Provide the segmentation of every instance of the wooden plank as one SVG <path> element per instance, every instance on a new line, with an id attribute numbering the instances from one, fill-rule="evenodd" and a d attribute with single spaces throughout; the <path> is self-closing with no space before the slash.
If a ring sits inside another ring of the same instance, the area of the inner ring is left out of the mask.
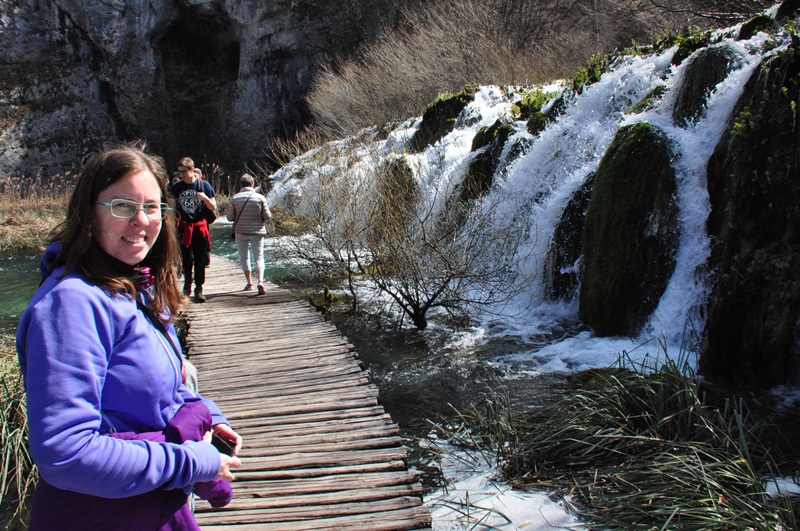
<path id="1" fill-rule="evenodd" d="M 282 467 L 288 468 L 331 467 L 353 464 L 375 463 L 382 462 L 405 461 L 407 456 L 406 449 L 399 446 L 376 446 L 357 452 L 349 451 L 345 448 L 319 448 L 316 452 L 308 448 L 290 447 L 278 448 L 274 449 L 267 447 L 254 447 L 243 450 L 241 454 L 247 461 L 248 467 L 237 470 L 237 475 L 255 473 L 260 470 L 273 470 Z"/>
<path id="2" fill-rule="evenodd" d="M 215 509 L 199 499 L 196 508 L 198 521 L 205 531 L 227 529 L 277 531 L 339 529 L 382 531 L 407 531 L 430 529 L 430 513 L 423 504 L 419 473 L 407 469 L 407 453 L 397 426 L 378 403 L 378 392 L 346 338 L 303 302 L 269 283 L 266 296 L 241 291 L 242 278 L 237 264 L 215 256 L 205 284 L 206 304 L 190 304 L 185 311 L 189 327 L 187 341 L 188 355 L 198 368 L 201 392 L 218 403 L 236 430 L 243 436 L 242 466 L 235 471 L 234 500 L 227 508 Z"/>
<path id="3" fill-rule="evenodd" d="M 215 525 L 211 522 L 203 527 L 203 531 L 219 531 L 235 529 L 237 531 L 312 531 L 325 530 L 384 531 L 406 531 L 430 529 L 430 515 L 427 509 L 416 507 L 404 510 L 380 513 L 369 513 L 346 517 L 332 517 L 326 518 L 318 517 L 273 523 L 268 517 L 261 517 L 261 523 L 230 526 L 232 524 Z M 366 510 L 370 509 L 368 504 Z"/>
<path id="4" fill-rule="evenodd" d="M 265 515 L 269 517 L 270 522 L 289 521 L 312 517 L 316 518 L 349 515 L 360 515 L 413 508 L 420 505 L 414 498 L 415 494 L 405 487 L 394 488 L 350 491 L 331 494 L 317 494 L 313 496 L 290 496 L 274 498 L 255 498 L 239 503 L 234 514 L 231 510 L 225 514 L 214 511 L 198 514 L 198 521 L 202 524 L 203 517 L 218 524 L 225 523 L 231 524 L 252 523 L 261 521 Z M 320 503 L 308 503 L 312 499 Z"/>

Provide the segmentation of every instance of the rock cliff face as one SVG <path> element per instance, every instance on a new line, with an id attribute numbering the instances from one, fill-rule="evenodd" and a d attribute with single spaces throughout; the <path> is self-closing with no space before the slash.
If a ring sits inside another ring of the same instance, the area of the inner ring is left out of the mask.
<path id="1" fill-rule="evenodd" d="M 264 156 L 275 136 L 293 132 L 309 118 L 303 99 L 320 63 L 351 52 L 393 17 L 393 1 L 362 0 L 321 2 L 312 0 L 101 0 L 95 3 L 78 0 L 0 0 L 0 175 L 49 174 L 60 172 L 78 163 L 81 157 L 111 140 L 143 138 L 170 163 L 185 153 L 201 161 L 231 164 Z"/>

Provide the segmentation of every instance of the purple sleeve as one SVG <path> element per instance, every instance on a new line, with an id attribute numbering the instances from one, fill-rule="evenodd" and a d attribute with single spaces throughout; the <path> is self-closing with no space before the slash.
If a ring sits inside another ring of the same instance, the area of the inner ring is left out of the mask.
<path id="1" fill-rule="evenodd" d="M 29 443 L 32 456 L 42 476 L 52 485 L 67 490 L 113 498 L 132 496 L 157 489 L 185 488 L 197 482 L 213 479 L 219 472 L 220 456 L 215 447 L 203 442 L 188 442 L 182 445 L 101 436 L 101 398 L 109 364 L 108 356 L 114 349 L 115 337 L 114 308 L 110 298 L 99 289 L 88 287 L 80 279 L 61 280 L 61 289 L 53 289 L 44 296 L 37 294 L 21 319 L 17 336 L 17 345 L 26 389 L 29 425 Z M 65 290 L 63 284 L 75 287 Z"/>
<path id="2" fill-rule="evenodd" d="M 220 409 L 213 400 L 202 397 L 202 395 L 189 391 L 185 385 L 180 385 L 179 392 L 183 399 L 184 403 L 195 401 L 200 401 L 208 408 L 211 413 L 212 421 L 212 425 L 225 424 L 230 425 L 230 424 Z M 180 345 L 173 323 L 167 326 L 167 331 L 173 339 L 175 345 Z"/>
<path id="3" fill-rule="evenodd" d="M 151 432 L 138 433 L 134 432 L 118 432 L 103 434 L 106 436 L 124 440 L 145 440 L 153 442 L 167 442 L 164 433 L 159 431 L 153 431 Z"/>

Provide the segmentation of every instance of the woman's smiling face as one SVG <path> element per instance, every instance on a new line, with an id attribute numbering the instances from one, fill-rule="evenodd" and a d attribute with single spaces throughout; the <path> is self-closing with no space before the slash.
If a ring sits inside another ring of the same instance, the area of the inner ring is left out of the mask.
<path id="1" fill-rule="evenodd" d="M 134 266 L 145 258 L 154 244 L 161 230 L 162 220 L 151 220 L 142 209 L 137 210 L 133 217 L 125 219 L 113 216 L 109 206 L 95 205 L 96 222 L 92 230 L 93 236 L 96 241 L 105 252 L 126 264 Z M 97 202 L 110 203 L 114 199 L 123 199 L 138 203 L 160 203 L 164 201 L 156 178 L 149 170 L 130 173 L 117 180 L 98 195 Z"/>

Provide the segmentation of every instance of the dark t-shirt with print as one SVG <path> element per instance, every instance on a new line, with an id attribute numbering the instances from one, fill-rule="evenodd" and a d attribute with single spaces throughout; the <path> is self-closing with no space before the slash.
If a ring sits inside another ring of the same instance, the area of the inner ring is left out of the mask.
<path id="1" fill-rule="evenodd" d="M 216 197 L 212 186 L 207 181 L 196 179 L 193 183 L 188 184 L 182 180 L 178 181 L 170 186 L 169 191 L 170 195 L 175 199 L 176 205 L 176 213 L 179 219 L 189 223 L 200 221 L 203 217 L 203 211 L 207 208 L 200 199 L 197 198 L 197 192 L 201 190 L 210 198 Z"/>

